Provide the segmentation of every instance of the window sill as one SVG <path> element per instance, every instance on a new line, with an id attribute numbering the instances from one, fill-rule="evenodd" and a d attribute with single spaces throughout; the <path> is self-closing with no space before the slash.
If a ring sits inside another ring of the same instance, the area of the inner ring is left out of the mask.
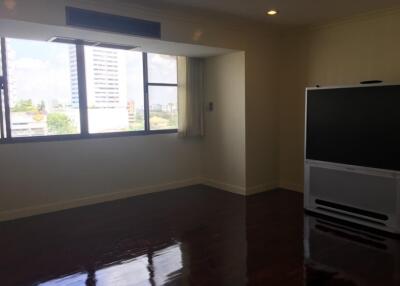
<path id="1" fill-rule="evenodd" d="M 81 134 L 63 135 L 41 136 L 31 137 L 27 137 L 9 138 L 0 140 L 0 144 L 9 144 L 24 143 L 47 142 L 53 142 L 77 140 L 95 139 L 108 138 L 127 137 L 138 136 L 143 136 L 163 134 L 173 134 L 179 131 L 176 129 L 169 129 L 167 130 L 140 131 L 118 132 L 103 133 L 89 134 Z"/>

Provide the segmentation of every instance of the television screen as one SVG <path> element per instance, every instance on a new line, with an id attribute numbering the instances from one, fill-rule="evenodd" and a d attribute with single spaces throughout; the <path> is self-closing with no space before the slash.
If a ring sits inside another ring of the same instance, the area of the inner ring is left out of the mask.
<path id="1" fill-rule="evenodd" d="M 365 86 L 349 88 L 315 88 L 307 90 L 306 140 L 306 159 L 330 162 L 400 171 L 400 85 L 392 85 L 388 86 Z"/>

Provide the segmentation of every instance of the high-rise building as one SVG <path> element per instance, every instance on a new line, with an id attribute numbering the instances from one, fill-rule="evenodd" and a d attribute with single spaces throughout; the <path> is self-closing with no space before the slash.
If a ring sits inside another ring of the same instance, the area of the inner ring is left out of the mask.
<path id="1" fill-rule="evenodd" d="M 127 102 L 126 61 L 126 56 L 123 50 L 119 50 L 95 47 L 85 47 L 85 62 L 87 90 L 87 99 L 89 108 L 126 108 Z M 78 81 L 76 63 L 76 58 L 75 47 L 70 47 L 70 54 L 71 83 L 72 89 L 72 102 L 75 107 L 79 107 L 79 98 Z"/>
<path id="2" fill-rule="evenodd" d="M 135 102 L 133 100 L 129 100 L 127 106 L 129 120 L 129 124 L 134 124 L 136 115 Z"/>
<path id="3" fill-rule="evenodd" d="M 126 108 L 127 102 L 127 98 L 126 65 L 127 65 L 125 51 L 120 50 L 92 47 L 87 47 L 85 50 L 86 68 L 86 75 L 88 102 L 88 107 L 103 108 Z"/>
<path id="4" fill-rule="evenodd" d="M 18 94 L 16 81 L 15 74 L 15 69 L 16 53 L 14 49 L 10 46 L 9 41 L 6 41 L 7 61 L 7 71 L 8 69 L 7 78 L 8 90 L 9 102 L 10 106 L 14 106 L 15 103 L 18 99 L 17 94 Z"/>
<path id="5" fill-rule="evenodd" d="M 117 130 L 127 130 L 129 127 L 129 119 L 127 101 L 127 65 L 126 52 L 122 50 L 94 47 L 85 47 L 85 58 L 87 105 L 89 110 L 89 116 L 91 120 L 89 122 L 89 130 L 93 132 L 98 132 L 106 130 L 114 131 Z M 78 78 L 76 66 L 76 52 L 72 46 L 70 57 L 71 76 L 72 104 L 74 108 L 79 108 L 79 99 Z"/>
<path id="6" fill-rule="evenodd" d="M 69 59 L 70 70 L 71 90 L 72 99 L 71 103 L 73 108 L 79 108 L 79 94 L 78 81 L 77 66 L 76 51 L 76 47 L 72 44 L 69 48 L 69 53 L 70 61 Z"/>

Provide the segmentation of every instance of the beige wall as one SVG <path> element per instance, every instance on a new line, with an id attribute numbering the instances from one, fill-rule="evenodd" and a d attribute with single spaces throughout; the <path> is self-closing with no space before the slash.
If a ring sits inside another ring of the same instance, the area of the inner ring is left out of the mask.
<path id="1" fill-rule="evenodd" d="M 176 135 L 160 135 L 102 139 L 79 140 L 60 142 L 50 142 L 4 145 L 0 146 L 1 167 L 0 220 L 44 211 L 49 211 L 96 202 L 131 196 L 137 194 L 161 190 L 166 185 L 172 187 L 196 183 L 196 179 L 200 176 L 200 146 L 196 140 L 177 140 Z"/>
<path id="2" fill-rule="evenodd" d="M 278 186 L 278 162 L 279 158 L 278 145 L 278 118 L 279 112 L 278 107 L 279 93 L 278 95 L 279 79 L 279 69 L 281 54 L 279 47 L 279 39 L 268 37 L 265 42 L 255 39 L 251 39 L 252 46 L 246 52 L 246 160 L 246 190 L 247 194 L 251 194 L 275 188 Z"/>
<path id="3" fill-rule="evenodd" d="M 143 193 L 191 183 L 204 176 L 202 165 L 212 165 L 212 156 L 201 153 L 205 150 L 211 154 L 216 154 L 221 145 L 216 143 L 215 151 L 211 145 L 204 148 L 202 140 L 180 140 L 174 135 L 158 135 L 155 136 L 84 140 L 64 142 L 32 143 L 0 146 L 2 190 L 0 194 L 0 219 L 20 216 L 127 196 L 138 193 Z M 224 167 L 214 169 L 213 178 L 224 180 L 225 187 L 232 191 L 240 189 L 247 193 L 265 190 L 277 182 L 278 151 L 277 140 L 278 128 L 276 121 L 278 113 L 277 90 L 277 67 L 273 66 L 278 58 L 278 36 L 275 30 L 267 28 L 259 23 L 244 22 L 217 17 L 211 18 L 206 16 L 177 9 L 172 9 L 156 7 L 146 8 L 138 6 L 116 4 L 117 1 L 55 0 L 19 0 L 14 10 L 8 11 L 0 4 L 0 18 L 61 26 L 65 25 L 64 5 L 70 5 L 139 18 L 160 21 L 162 25 L 162 40 L 166 41 L 195 44 L 241 50 L 246 53 L 245 82 L 245 90 L 246 96 L 242 108 L 246 107 L 246 118 L 243 118 L 243 108 L 240 112 L 241 119 L 235 119 L 241 127 L 228 134 L 223 130 L 219 130 L 228 137 L 220 139 L 233 142 L 233 149 L 241 151 L 236 160 L 234 170 L 227 171 Z M 227 126 L 227 122 L 217 122 L 221 128 Z M 243 171 L 247 168 L 247 174 Z"/>
<path id="4" fill-rule="evenodd" d="M 203 175 L 209 182 L 217 187 L 225 188 L 242 194 L 246 194 L 246 171 L 245 108 L 245 56 L 244 52 L 237 52 L 226 55 L 213 57 L 206 59 L 205 72 L 206 103 L 213 102 L 214 110 L 212 111 L 207 110 L 205 118 L 205 127 L 206 135 L 204 139 L 204 156 Z"/>
<path id="5" fill-rule="evenodd" d="M 201 177 L 218 182 L 228 190 L 249 194 L 279 186 L 301 190 L 303 182 L 304 87 L 317 84 L 324 85 L 354 84 L 366 79 L 380 79 L 390 82 L 400 82 L 400 10 L 395 10 L 355 17 L 328 25 L 282 32 L 260 24 L 216 17 L 212 19 L 203 15 L 175 9 L 156 7 L 147 8 L 129 5 L 115 5 L 116 1 L 41 0 L 35 1 L 21 0 L 14 11 L 7 11 L 1 6 L 0 17 L 46 24 L 64 26 L 64 4 L 152 20 L 162 21 L 162 40 L 234 49 L 242 52 L 214 58 L 207 61 L 208 85 L 207 96 L 215 102 L 215 113 L 207 113 L 207 126 L 209 133 L 204 140 L 180 140 L 174 135 L 159 135 L 153 136 L 7 145 L 0 146 L 0 177 L 2 184 L 0 203 L 0 219 L 19 216 L 149 192 L 196 182 Z M 245 61 L 245 69 L 237 68 L 237 73 L 226 74 L 222 71 L 232 69 Z M 245 78 L 244 85 L 230 78 Z M 229 83 L 223 89 L 216 79 Z M 234 101 L 227 100 L 231 93 L 235 94 Z M 235 115 L 229 112 L 233 110 L 240 111 Z"/>
<path id="6" fill-rule="evenodd" d="M 330 24 L 292 32 L 285 35 L 282 42 L 282 47 L 284 55 L 281 68 L 280 111 L 279 119 L 280 133 L 279 139 L 280 153 L 280 185 L 286 187 L 294 189 L 302 189 L 303 180 L 304 132 L 304 90 L 306 86 L 323 85 L 337 85 L 358 84 L 360 81 L 378 79 L 388 82 L 400 82 L 400 9 L 381 12 L 366 14 Z"/>

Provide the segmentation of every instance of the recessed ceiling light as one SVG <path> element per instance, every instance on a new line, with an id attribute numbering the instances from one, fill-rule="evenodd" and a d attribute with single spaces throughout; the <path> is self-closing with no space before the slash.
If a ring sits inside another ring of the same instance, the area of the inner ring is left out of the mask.
<path id="1" fill-rule="evenodd" d="M 278 14 L 279 13 L 278 10 L 272 9 L 267 11 L 267 15 L 272 16 L 274 16 Z"/>

